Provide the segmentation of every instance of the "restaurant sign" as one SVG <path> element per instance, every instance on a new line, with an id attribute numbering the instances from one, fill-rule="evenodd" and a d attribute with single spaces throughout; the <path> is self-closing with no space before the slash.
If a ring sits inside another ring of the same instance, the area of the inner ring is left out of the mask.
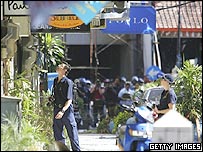
<path id="1" fill-rule="evenodd" d="M 71 14 L 69 15 L 58 15 L 50 16 L 48 24 L 44 24 L 38 25 L 31 24 L 31 32 L 34 33 L 68 33 L 79 32 L 81 33 L 86 32 L 90 32 L 90 25 L 85 25 L 81 19 L 75 15 Z"/>

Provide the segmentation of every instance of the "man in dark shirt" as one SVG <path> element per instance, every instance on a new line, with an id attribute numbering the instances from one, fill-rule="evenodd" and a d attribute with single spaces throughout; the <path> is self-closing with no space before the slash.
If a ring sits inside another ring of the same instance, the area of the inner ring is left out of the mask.
<path id="1" fill-rule="evenodd" d="M 74 115 L 74 110 L 72 102 L 73 98 L 73 81 L 71 80 L 67 77 L 66 76 L 70 70 L 70 66 L 71 65 L 62 63 L 63 64 L 58 65 L 56 71 L 58 74 L 58 78 L 57 76 L 54 80 L 53 91 L 53 95 L 55 99 L 54 104 L 54 111 L 53 126 L 54 136 L 55 140 L 61 142 L 65 145 L 65 138 L 63 133 L 64 125 L 66 129 L 70 140 L 72 150 L 75 151 L 80 151 L 78 134 L 77 125 Z"/>
<path id="2" fill-rule="evenodd" d="M 116 115 L 115 111 L 116 113 L 116 107 L 118 104 L 118 99 L 116 90 L 113 88 L 112 83 L 109 79 L 105 79 L 104 84 L 105 82 L 105 90 L 104 95 L 106 103 L 106 104 L 108 111 L 108 115 L 111 119 L 112 118 Z"/>

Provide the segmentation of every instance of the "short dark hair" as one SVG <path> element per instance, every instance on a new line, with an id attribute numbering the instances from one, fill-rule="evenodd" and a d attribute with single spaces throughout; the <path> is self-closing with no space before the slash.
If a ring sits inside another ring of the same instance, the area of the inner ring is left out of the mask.
<path id="1" fill-rule="evenodd" d="M 66 69 L 67 69 L 68 73 L 71 69 L 71 66 L 68 62 L 64 61 L 61 63 L 67 65 L 63 67 Z"/>
<path id="2" fill-rule="evenodd" d="M 63 68 L 66 68 L 69 73 L 71 71 L 71 67 L 70 64 L 65 64 L 67 65 Z"/>

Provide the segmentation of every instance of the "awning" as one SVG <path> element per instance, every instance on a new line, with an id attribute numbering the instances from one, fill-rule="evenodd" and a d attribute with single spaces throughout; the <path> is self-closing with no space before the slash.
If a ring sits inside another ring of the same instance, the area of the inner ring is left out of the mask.
<path id="1" fill-rule="evenodd" d="M 156 21 L 157 19 L 156 28 L 159 36 L 162 37 L 177 37 L 178 33 L 178 27 L 179 23 L 180 23 L 180 35 L 182 37 L 189 37 L 202 38 L 202 1 L 154 1 L 154 6 L 157 12 L 156 15 Z M 180 22 L 179 21 L 179 5 L 180 7 Z"/>

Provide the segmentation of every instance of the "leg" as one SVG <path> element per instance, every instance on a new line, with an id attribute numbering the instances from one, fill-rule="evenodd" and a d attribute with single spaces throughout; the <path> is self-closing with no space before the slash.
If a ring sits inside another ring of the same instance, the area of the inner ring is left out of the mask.
<path id="1" fill-rule="evenodd" d="M 75 151 L 80 151 L 79 141 L 78 134 L 77 124 L 75 120 L 74 115 L 73 113 L 65 113 L 62 119 L 62 120 L 65 125 L 70 141 L 72 150 Z"/>
<path id="2" fill-rule="evenodd" d="M 108 110 L 110 119 L 111 117 L 112 119 L 115 115 L 115 105 L 111 104 L 113 105 L 109 105 Z"/>
<path id="3" fill-rule="evenodd" d="M 96 127 L 96 123 L 98 122 L 98 108 L 95 104 L 93 107 L 93 127 Z"/>
<path id="4" fill-rule="evenodd" d="M 56 141 L 59 141 L 65 144 L 65 138 L 63 132 L 63 126 L 64 128 L 62 121 L 59 119 L 57 119 L 53 118 L 53 127 L 54 137 Z M 55 116 L 58 111 L 56 108 L 54 111 L 54 118 Z"/>
<path id="5" fill-rule="evenodd" d="M 91 101 L 89 105 L 89 114 L 91 121 L 91 126 L 93 127 L 94 120 L 93 111 L 93 101 Z"/>

